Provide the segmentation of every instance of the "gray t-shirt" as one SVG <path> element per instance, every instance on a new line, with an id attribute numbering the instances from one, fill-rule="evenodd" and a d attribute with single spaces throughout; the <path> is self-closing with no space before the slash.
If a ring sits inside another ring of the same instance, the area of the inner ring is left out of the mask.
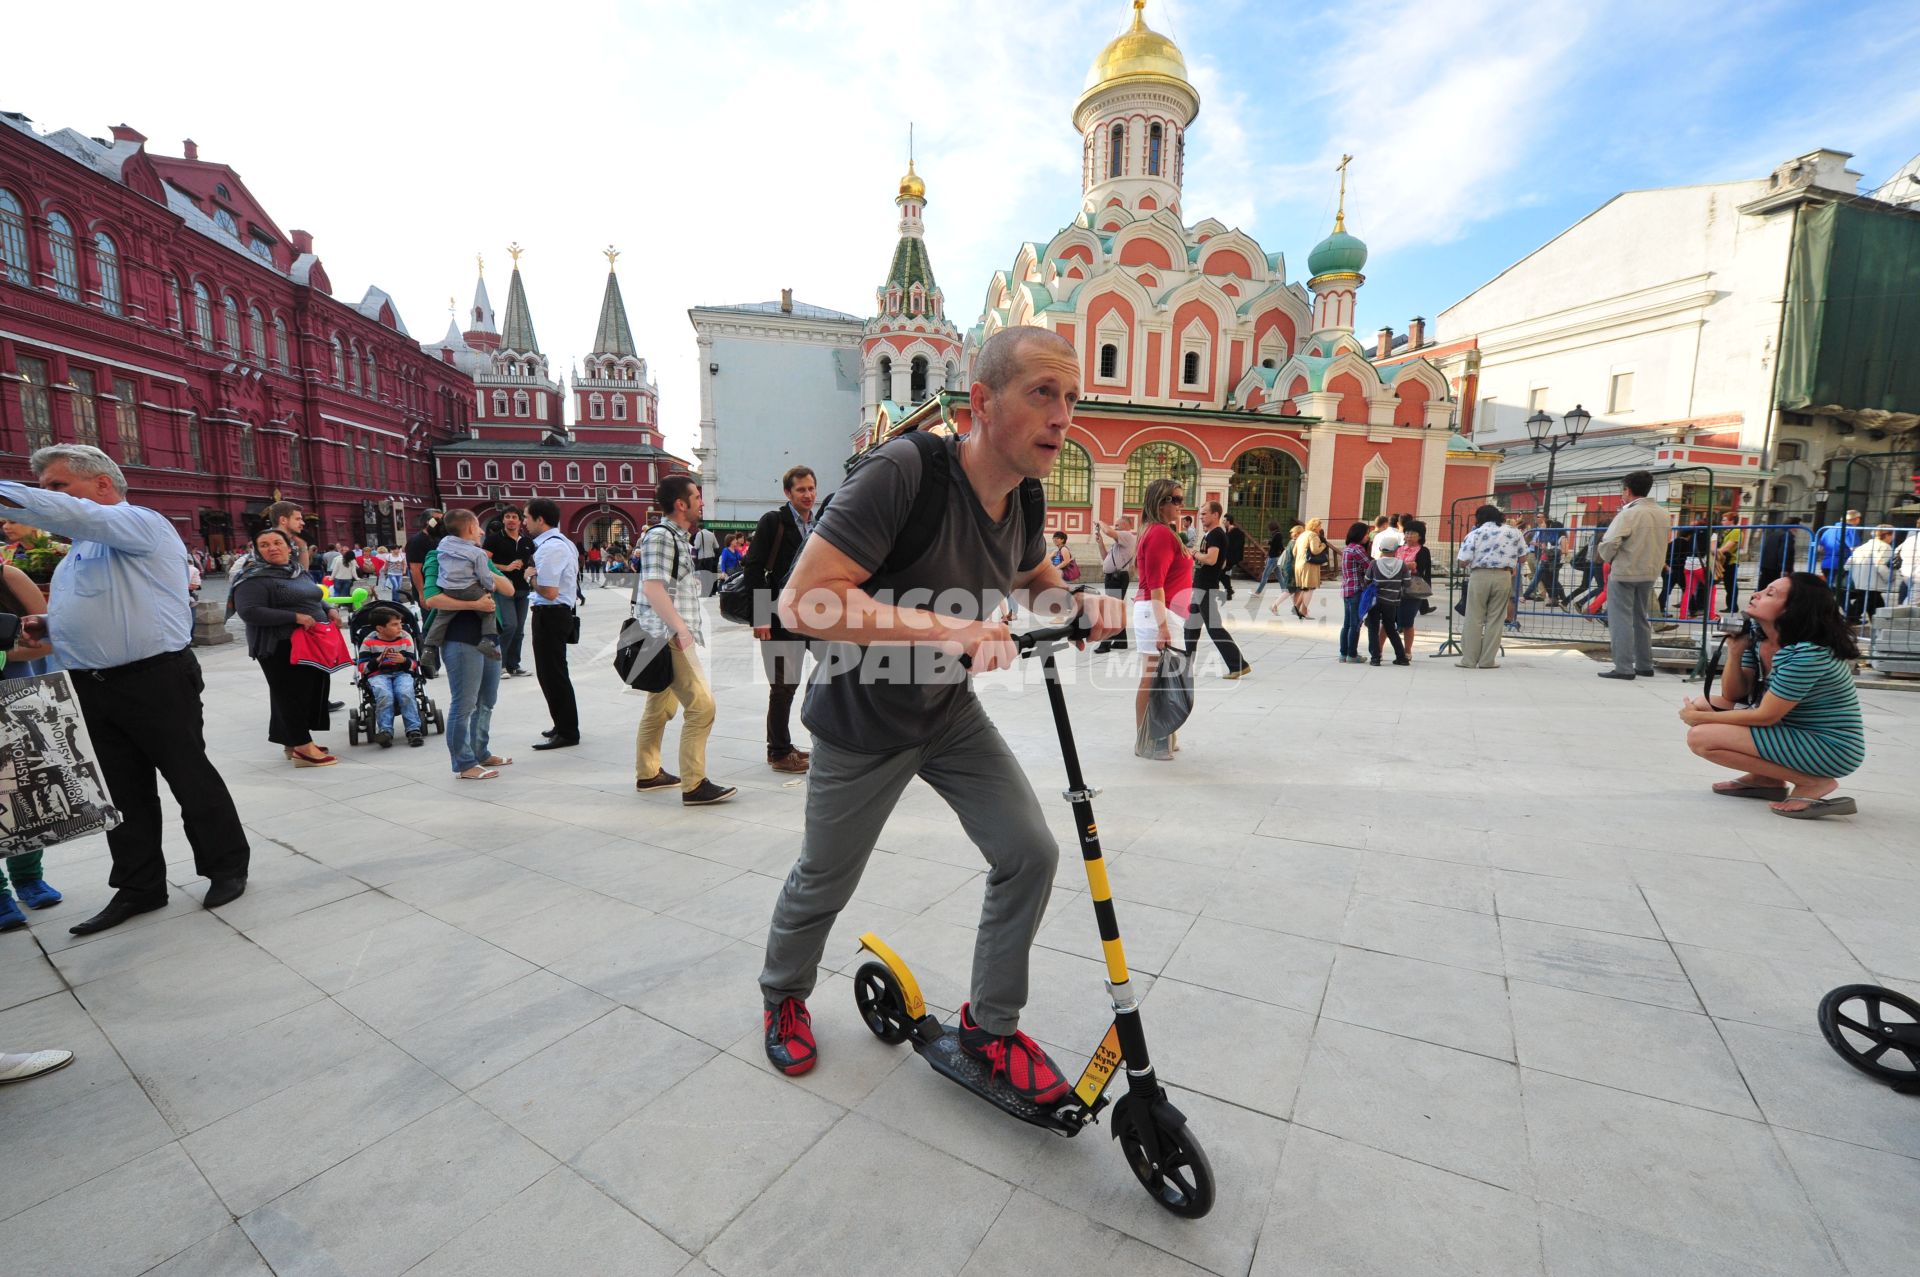
<path id="1" fill-rule="evenodd" d="M 939 731 L 957 707 L 973 698 L 970 677 L 954 658 L 932 647 L 882 643 L 871 647 L 835 643 L 814 645 L 819 665 L 806 693 L 802 718 L 810 732 L 844 748 L 876 753 L 891 752 L 923 743 Z M 957 441 L 949 440 L 950 478 L 946 516 L 925 555 L 899 573 L 874 577 L 866 587 L 879 601 L 975 620 L 990 617 L 1006 598 L 1017 575 L 1038 565 L 1045 556 L 1043 528 L 1025 526 L 1019 493 L 1010 493 L 1003 519 L 989 520 L 962 468 Z M 901 438 L 884 445 L 861 463 L 835 493 L 813 531 L 870 572 L 878 572 L 904 528 L 922 479 L 922 457 L 913 441 Z"/>

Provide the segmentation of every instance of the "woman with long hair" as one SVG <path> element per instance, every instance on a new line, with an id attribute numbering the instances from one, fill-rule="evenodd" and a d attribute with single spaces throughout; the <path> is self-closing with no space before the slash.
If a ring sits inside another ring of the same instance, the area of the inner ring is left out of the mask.
<path id="1" fill-rule="evenodd" d="M 1372 557 L 1370 547 L 1372 532 L 1366 522 L 1356 520 L 1349 525 L 1341 558 L 1341 590 L 1343 602 L 1343 622 L 1339 642 L 1340 660 L 1344 663 L 1361 663 L 1364 659 L 1359 652 L 1359 638 L 1362 626 L 1362 614 L 1359 607 L 1366 585 Z"/>
<path id="2" fill-rule="evenodd" d="M 1767 800 L 1775 814 L 1799 820 L 1855 813 L 1855 799 L 1830 797 L 1841 778 L 1857 770 L 1866 759 L 1863 720 L 1855 693 L 1853 664 L 1860 655 L 1851 630 L 1828 584 L 1816 573 L 1799 572 L 1777 579 L 1748 598 L 1746 614 L 1751 623 L 1747 631 L 1728 638 L 1721 694 L 1689 699 L 1680 710 L 1691 752 L 1741 775 L 1712 786 L 1721 795 Z"/>
<path id="3" fill-rule="evenodd" d="M 1163 478 L 1148 482 L 1144 495 L 1140 534 L 1134 557 L 1139 585 L 1132 610 L 1133 642 L 1143 658 L 1143 675 L 1136 699 L 1136 755 L 1163 761 L 1172 759 L 1173 739 L 1148 738 L 1147 711 L 1161 653 L 1175 648 L 1177 636 L 1184 628 L 1192 587 L 1193 559 L 1177 529 L 1185 492 L 1178 480 Z"/>
<path id="4" fill-rule="evenodd" d="M 313 740 L 312 732 L 330 728 L 327 672 L 291 661 L 291 644 L 294 631 L 329 621 L 320 586 L 299 566 L 290 537 L 276 528 L 268 528 L 255 535 L 252 556 L 234 579 L 231 590 L 235 611 L 245 625 L 249 653 L 259 664 L 268 687 L 270 708 L 269 740 L 282 746 L 285 756 L 298 768 L 332 766 L 339 760 Z"/>
<path id="5" fill-rule="evenodd" d="M 1323 522 L 1318 516 L 1307 520 L 1303 534 L 1293 539 L 1294 562 L 1293 603 L 1295 616 L 1307 620 L 1314 593 L 1319 587 L 1323 570 L 1330 565 L 1331 551 L 1323 533 Z"/>
<path id="6" fill-rule="evenodd" d="M 1261 593 L 1269 576 L 1276 582 L 1278 594 L 1291 596 L 1294 589 L 1294 546 L 1304 531 L 1304 524 L 1296 523 L 1283 535 L 1280 524 L 1269 524 L 1268 563 L 1264 571 L 1260 588 L 1256 589 L 1255 594 Z M 1282 599 L 1276 597 L 1270 607 L 1270 614 L 1277 616 Z"/>
<path id="7" fill-rule="evenodd" d="M 1432 555 L 1425 542 L 1427 528 L 1424 522 L 1408 516 L 1402 516 L 1400 527 L 1404 539 L 1398 555 L 1406 563 L 1411 574 L 1406 595 L 1401 602 L 1398 615 L 1399 628 L 1408 652 L 1412 650 L 1416 620 L 1422 611 L 1431 610 L 1431 604 L 1427 602 L 1432 592 Z M 1422 585 L 1412 584 L 1417 579 Z"/>

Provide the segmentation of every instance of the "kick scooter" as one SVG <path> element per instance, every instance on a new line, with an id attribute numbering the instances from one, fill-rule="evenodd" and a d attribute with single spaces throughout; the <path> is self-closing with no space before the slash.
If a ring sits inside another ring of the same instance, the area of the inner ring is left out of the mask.
<path id="1" fill-rule="evenodd" d="M 1206 1155 L 1155 1076 L 1130 980 L 1091 804 L 1098 792 L 1084 783 L 1054 656 L 1059 648 L 1089 635 L 1082 620 L 1013 637 L 1023 656 L 1040 655 L 1069 785 L 1063 796 L 1071 803 L 1105 960 L 1114 1019 L 1075 1087 L 1059 1101 L 1043 1107 L 1021 1097 L 985 1064 L 960 1048 L 958 1030 L 929 1013 L 909 966 L 874 933 L 862 934 L 860 946 L 874 956 L 855 972 L 855 1001 L 865 1024 L 883 1043 L 909 1043 L 936 1071 L 1018 1119 L 1071 1138 L 1096 1120 L 1108 1103 L 1107 1087 L 1122 1062 L 1126 1065 L 1128 1090 L 1113 1107 L 1112 1132 L 1138 1181 L 1162 1208 L 1185 1218 L 1201 1218 L 1214 1206 L 1214 1178 Z"/>

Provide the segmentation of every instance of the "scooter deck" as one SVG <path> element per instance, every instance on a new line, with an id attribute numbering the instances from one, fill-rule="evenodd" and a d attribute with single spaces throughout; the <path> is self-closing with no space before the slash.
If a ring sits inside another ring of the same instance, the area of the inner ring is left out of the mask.
<path id="1" fill-rule="evenodd" d="M 1049 1106 L 1041 1106 L 1019 1095 L 1005 1080 L 994 1075 L 991 1066 L 965 1051 L 959 1044 L 957 1027 L 948 1024 L 937 1039 L 927 1042 L 917 1037 L 910 1039 L 914 1047 L 936 1071 L 1020 1120 L 1071 1136 L 1079 1132 L 1082 1124 L 1055 1117 L 1055 1111 L 1063 1107 L 1071 1110 L 1077 1107 L 1070 1090 L 1062 1099 Z"/>

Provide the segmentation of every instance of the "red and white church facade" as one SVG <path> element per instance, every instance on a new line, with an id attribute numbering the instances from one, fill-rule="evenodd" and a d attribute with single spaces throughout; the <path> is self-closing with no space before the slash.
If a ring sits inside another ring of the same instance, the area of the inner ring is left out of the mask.
<path id="1" fill-rule="evenodd" d="M 967 430 L 965 370 L 983 342 L 1008 325 L 1044 326 L 1073 342 L 1082 358 L 1082 401 L 1049 487 L 1049 525 L 1077 539 L 1091 534 L 1091 521 L 1138 509 L 1146 482 L 1160 476 L 1184 477 L 1191 502 L 1220 499 L 1259 543 L 1268 525 L 1319 516 L 1337 530 L 1350 520 L 1396 511 L 1436 517 L 1457 496 L 1489 492 L 1498 456 L 1478 451 L 1454 431 L 1455 391 L 1431 361 L 1408 355 L 1376 364 L 1353 330 L 1367 247 L 1344 228 L 1344 199 L 1332 233 L 1309 253 L 1306 286 L 1288 279 L 1284 257 L 1211 217 L 1187 224 L 1182 203 L 1185 142 L 1200 105 L 1177 46 L 1147 26 L 1137 0 L 1131 26 L 1096 58 L 1072 118 L 1083 140 L 1082 207 L 1051 239 L 1021 244 L 1010 268 L 991 277 L 982 313 L 953 363 L 930 270 L 918 280 L 901 263 L 926 262 L 919 224 L 927 190 L 914 173 L 901 180 L 902 240 L 864 349 L 870 392 L 855 451 L 909 429 Z M 907 351 L 927 360 L 928 376 L 900 372 Z M 872 394 L 882 360 L 888 360 L 890 393 Z"/>

